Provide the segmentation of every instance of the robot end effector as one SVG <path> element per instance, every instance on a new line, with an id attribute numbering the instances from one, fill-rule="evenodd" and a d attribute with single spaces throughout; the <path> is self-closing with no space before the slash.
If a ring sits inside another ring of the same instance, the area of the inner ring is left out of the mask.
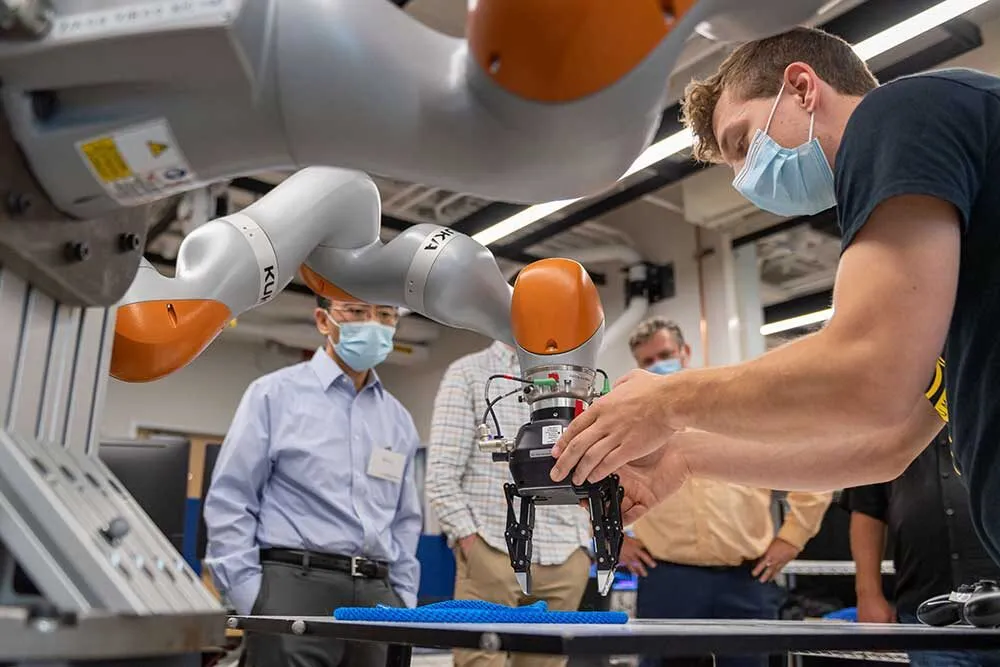
<path id="1" fill-rule="evenodd" d="M 550 451 L 568 424 L 596 398 L 609 390 L 607 374 L 596 368 L 596 357 L 603 339 L 604 317 L 597 291 L 582 266 L 570 260 L 553 259 L 529 265 L 519 275 L 514 288 L 511 313 L 522 378 L 503 375 L 489 377 L 486 387 L 486 411 L 479 429 L 479 447 L 492 453 L 494 461 L 508 463 L 513 481 L 504 485 L 507 513 L 505 536 L 512 568 L 524 593 L 529 593 L 535 505 L 574 505 L 587 500 L 590 514 L 599 591 L 604 596 L 610 591 L 623 540 L 621 505 L 623 494 L 616 475 L 578 486 L 568 480 L 553 482 L 549 474 L 555 462 Z M 521 426 L 513 439 L 503 436 L 493 407 L 501 400 L 515 395 L 530 406 L 530 422 Z M 492 399 L 489 386 L 495 380 L 515 381 L 519 386 Z M 604 377 L 601 390 L 594 387 L 598 374 Z M 491 434 L 487 419 L 491 419 L 497 433 Z M 521 500 L 515 512 L 515 498 Z"/>

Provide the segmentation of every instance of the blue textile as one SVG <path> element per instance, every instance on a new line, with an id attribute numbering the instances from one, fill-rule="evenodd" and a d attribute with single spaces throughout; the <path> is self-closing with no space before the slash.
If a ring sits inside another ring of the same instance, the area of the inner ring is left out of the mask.
<path id="1" fill-rule="evenodd" d="M 849 607 L 828 613 L 822 617 L 825 619 L 832 620 L 839 620 L 853 622 L 857 622 L 857 607 Z"/>
<path id="2" fill-rule="evenodd" d="M 345 621 L 399 622 L 422 623 L 501 623 L 520 624 L 524 623 L 569 624 L 624 624 L 628 621 L 627 613 L 618 612 L 549 611 L 544 601 L 521 607 L 514 607 L 476 600 L 450 600 L 414 608 L 394 608 L 381 605 L 374 607 L 342 607 L 335 610 L 334 619 Z"/>

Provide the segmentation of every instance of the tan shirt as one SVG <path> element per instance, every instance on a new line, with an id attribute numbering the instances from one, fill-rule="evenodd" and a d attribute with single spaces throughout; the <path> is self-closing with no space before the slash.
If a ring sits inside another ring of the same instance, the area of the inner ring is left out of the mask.
<path id="1" fill-rule="evenodd" d="M 635 536 L 655 559 L 679 564 L 705 566 L 735 566 L 763 555 L 775 536 L 771 507 L 772 491 L 701 479 L 689 479 L 678 492 L 651 510 L 633 526 Z M 800 549 L 819 532 L 823 517 L 832 499 L 832 493 L 813 493 L 791 492 L 787 494 L 788 513 L 776 536 Z"/>

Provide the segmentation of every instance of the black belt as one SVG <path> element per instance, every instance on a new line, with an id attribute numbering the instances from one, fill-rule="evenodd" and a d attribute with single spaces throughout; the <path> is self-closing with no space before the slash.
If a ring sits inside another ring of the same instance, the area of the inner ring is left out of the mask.
<path id="1" fill-rule="evenodd" d="M 389 568 L 387 563 L 372 560 L 362 557 L 352 557 L 281 548 L 269 548 L 261 550 L 260 557 L 262 562 L 268 561 L 277 563 L 300 566 L 305 569 L 314 569 L 331 571 L 346 572 L 352 576 L 373 579 L 386 579 L 389 574 Z"/>

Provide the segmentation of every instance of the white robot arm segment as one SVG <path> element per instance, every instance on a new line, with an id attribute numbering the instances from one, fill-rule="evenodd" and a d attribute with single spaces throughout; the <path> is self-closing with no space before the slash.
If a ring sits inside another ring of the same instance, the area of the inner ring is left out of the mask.
<path id="1" fill-rule="evenodd" d="M 379 239 L 380 196 L 370 178 L 360 172 L 315 166 L 296 173 L 244 211 L 203 224 L 186 237 L 180 247 L 174 278 L 164 276 L 145 260 L 129 290 L 120 303 L 111 373 L 123 381 L 148 381 L 164 376 L 190 362 L 218 335 L 229 320 L 270 300 L 301 271 L 312 288 L 325 296 L 406 307 L 446 325 L 473 330 L 492 338 L 513 343 L 510 321 L 511 290 L 488 250 L 468 237 L 436 225 L 415 225 L 385 244 Z"/>
<path id="2" fill-rule="evenodd" d="M 99 217 L 117 209 L 256 171 L 330 164 L 511 202 L 535 202 L 593 194 L 612 185 L 646 146 L 659 120 L 670 70 L 695 25 L 714 17 L 746 13 L 747 0 L 633 0 L 625 4 L 594 0 L 567 3 L 548 0 L 479 0 L 469 18 L 469 41 L 448 38 L 423 26 L 384 0 L 191 0 L 159 14 L 133 6 L 129 0 L 55 0 L 52 31 L 37 40 L 0 42 L 0 64 L 5 112 L 33 172 L 58 208 L 80 218 Z M 823 0 L 757 0 L 752 7 L 756 26 L 765 21 L 777 31 L 809 16 Z M 145 155 L 146 142 L 168 147 L 161 155 Z"/>

